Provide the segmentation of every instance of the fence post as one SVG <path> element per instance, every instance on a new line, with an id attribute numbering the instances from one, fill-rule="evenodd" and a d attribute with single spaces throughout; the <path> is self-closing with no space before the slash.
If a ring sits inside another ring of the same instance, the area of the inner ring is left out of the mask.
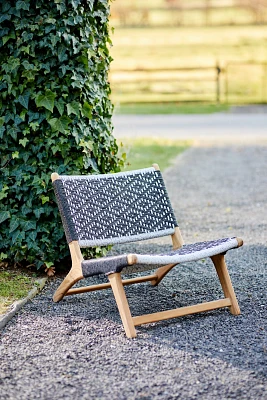
<path id="1" fill-rule="evenodd" d="M 216 69 L 216 99 L 217 103 L 220 103 L 220 79 L 221 69 L 218 63 L 217 62 Z"/>
<path id="2" fill-rule="evenodd" d="M 225 102 L 227 105 L 229 100 L 228 97 L 228 90 L 229 92 L 228 85 L 228 64 L 226 64 L 224 69 L 225 75 Z"/>
<path id="3" fill-rule="evenodd" d="M 267 63 L 263 63 L 262 65 L 263 69 L 262 87 L 262 103 L 267 103 L 267 72 Z"/>

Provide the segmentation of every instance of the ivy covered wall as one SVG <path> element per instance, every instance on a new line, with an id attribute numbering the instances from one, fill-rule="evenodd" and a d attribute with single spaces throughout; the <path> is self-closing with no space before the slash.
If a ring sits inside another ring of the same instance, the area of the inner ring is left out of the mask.
<path id="1" fill-rule="evenodd" d="M 119 170 L 121 162 L 117 155 L 117 146 L 112 134 L 111 116 L 112 112 L 112 105 L 109 99 L 110 89 L 108 81 L 108 73 L 110 61 L 109 50 L 110 41 L 108 27 L 109 7 L 108 0 L 27 0 L 21 1 L 7 0 L 0 5 L 0 185 L 0 259 L 25 264 L 34 264 L 38 268 L 51 265 L 65 258 L 69 254 L 50 180 L 51 173 L 55 171 L 61 174 L 101 173 Z"/>

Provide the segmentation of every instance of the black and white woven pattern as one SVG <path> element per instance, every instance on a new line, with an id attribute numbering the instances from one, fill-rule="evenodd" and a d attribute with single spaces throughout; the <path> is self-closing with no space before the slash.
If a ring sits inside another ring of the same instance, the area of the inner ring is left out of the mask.
<path id="1" fill-rule="evenodd" d="M 127 242 L 157 237 L 174 233 L 174 229 L 177 224 L 160 171 L 156 171 L 153 167 L 140 170 L 114 174 L 79 176 L 62 176 L 53 182 L 68 242 L 78 240 L 81 247 L 93 246 Z"/>
<path id="2" fill-rule="evenodd" d="M 149 255 L 135 254 L 137 260 L 136 264 L 129 266 L 126 255 L 113 256 L 90 260 L 83 261 L 82 266 L 83 276 L 87 277 L 100 274 L 109 274 L 117 272 L 129 273 L 138 272 L 140 271 L 140 266 L 143 266 L 142 270 L 150 269 L 154 269 L 160 266 L 170 264 L 177 264 L 186 262 L 195 261 L 205 258 L 224 253 L 231 249 L 238 247 L 238 240 L 234 237 L 232 238 L 225 238 L 212 241 L 200 242 L 193 244 L 185 245 L 179 249 L 171 251 L 165 254 Z"/>

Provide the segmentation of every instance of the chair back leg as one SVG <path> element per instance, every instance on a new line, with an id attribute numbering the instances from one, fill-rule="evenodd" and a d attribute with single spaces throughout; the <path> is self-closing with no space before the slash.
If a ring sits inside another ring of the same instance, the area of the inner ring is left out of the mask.
<path id="1" fill-rule="evenodd" d="M 165 266 L 161 267 L 158 268 L 156 272 L 157 278 L 150 282 L 153 286 L 157 286 L 161 281 L 173 267 L 177 265 L 177 263 L 173 264 L 169 264 Z M 175 250 L 182 247 L 184 243 L 179 227 L 176 227 L 175 230 L 174 234 L 172 235 L 171 236 L 173 247 L 174 251 Z"/>

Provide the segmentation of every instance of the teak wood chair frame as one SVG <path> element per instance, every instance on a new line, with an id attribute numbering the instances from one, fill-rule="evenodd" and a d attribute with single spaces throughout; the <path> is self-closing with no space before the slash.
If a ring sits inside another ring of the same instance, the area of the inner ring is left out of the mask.
<path id="1" fill-rule="evenodd" d="M 210 256 L 216 271 L 224 294 L 224 298 L 217 300 L 179 308 L 132 317 L 127 298 L 125 293 L 124 286 L 145 282 L 150 282 L 153 286 L 157 286 L 165 276 L 175 266 L 180 264 L 176 262 L 161 266 L 155 272 L 150 275 L 127 279 L 122 279 L 120 271 L 108 274 L 109 283 L 88 286 L 84 287 L 72 288 L 74 284 L 84 278 L 82 267 L 83 258 L 78 240 L 73 240 L 68 243 L 72 261 L 72 266 L 70 271 L 65 278 L 56 291 L 53 298 L 54 302 L 58 302 L 65 296 L 106 289 L 111 288 L 113 292 L 121 318 L 127 338 L 132 338 L 136 337 L 136 331 L 135 327 L 140 325 L 202 312 L 228 307 L 230 311 L 233 315 L 240 315 L 240 310 L 227 268 L 225 261 L 225 252 Z M 182 248 L 184 242 L 179 227 L 175 227 L 173 234 L 171 234 L 172 245 L 174 250 Z M 136 254 L 127 254 L 127 261 L 128 265 L 133 265 L 137 263 Z M 61 178 L 56 172 L 51 175 L 52 182 L 54 182 Z M 241 238 L 236 238 L 236 247 L 242 246 L 243 242 Z M 158 164 L 153 164 L 153 168 L 159 172 Z"/>

